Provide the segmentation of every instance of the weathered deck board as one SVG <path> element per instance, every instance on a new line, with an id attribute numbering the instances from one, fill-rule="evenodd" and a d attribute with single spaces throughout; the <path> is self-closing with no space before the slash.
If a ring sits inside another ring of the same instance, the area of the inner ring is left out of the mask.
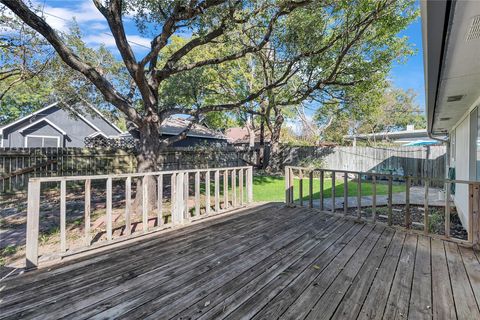
<path id="1" fill-rule="evenodd" d="M 411 234 L 381 225 L 366 224 L 304 208 L 287 208 L 279 205 L 264 207 L 203 222 L 182 229 L 174 230 L 99 253 L 65 262 L 60 265 L 42 269 L 0 282 L 0 319 L 114 318 L 135 319 L 279 319 L 389 319 L 398 318 L 421 319 L 474 319 L 480 317 L 480 264 L 476 252 L 453 243 L 434 239 L 421 235 Z"/>

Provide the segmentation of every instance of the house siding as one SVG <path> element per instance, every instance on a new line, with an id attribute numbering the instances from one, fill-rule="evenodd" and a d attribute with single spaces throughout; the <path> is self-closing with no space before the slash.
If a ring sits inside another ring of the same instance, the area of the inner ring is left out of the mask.
<path id="1" fill-rule="evenodd" d="M 38 135 L 55 136 L 60 137 L 61 141 L 60 146 L 65 147 L 85 147 L 84 138 L 96 132 L 97 132 L 93 127 L 76 115 L 68 111 L 56 106 L 52 106 L 38 114 L 32 116 L 12 126 L 5 129 L 3 133 L 3 147 L 19 148 L 25 146 L 25 137 L 28 135 Z M 101 117 L 84 113 L 83 117 L 92 123 L 96 127 L 107 135 L 117 135 L 120 133 L 115 128 Z M 67 133 L 65 137 L 61 133 L 46 122 L 42 122 L 21 132 L 24 127 L 42 119 L 47 119 Z"/>

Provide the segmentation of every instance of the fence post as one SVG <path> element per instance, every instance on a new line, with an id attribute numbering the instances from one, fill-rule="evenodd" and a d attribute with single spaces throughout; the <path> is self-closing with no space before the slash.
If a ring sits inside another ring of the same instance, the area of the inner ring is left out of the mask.
<path id="1" fill-rule="evenodd" d="M 38 242 L 39 228 L 40 194 L 40 182 L 34 179 L 30 179 L 28 183 L 27 217 L 26 251 L 26 269 L 34 269 L 38 267 Z"/>
<path id="2" fill-rule="evenodd" d="M 358 219 L 361 219 L 361 207 L 362 209 L 361 200 L 361 192 L 362 188 L 361 183 L 362 176 L 361 173 L 358 173 L 357 186 L 357 213 Z"/>
<path id="3" fill-rule="evenodd" d="M 208 215 L 210 214 L 211 207 L 210 188 L 210 171 L 207 171 L 205 174 L 205 214 Z"/>
<path id="4" fill-rule="evenodd" d="M 313 170 L 309 172 L 309 208 L 313 208 Z"/>
<path id="5" fill-rule="evenodd" d="M 60 185 L 60 248 L 62 253 L 66 252 L 67 248 L 66 224 L 66 182 L 65 180 L 61 180 Z M 108 202 L 108 197 L 107 200 Z"/>
<path id="6" fill-rule="evenodd" d="M 89 246 L 91 242 L 90 236 L 91 222 L 91 181 L 92 180 L 89 179 L 85 180 L 85 187 L 84 208 L 84 221 L 85 227 L 84 231 L 85 237 L 85 243 L 88 247 Z"/>
<path id="7" fill-rule="evenodd" d="M 427 179 L 425 179 L 424 184 L 425 184 L 424 189 L 424 234 L 427 235 L 428 235 L 429 229 L 429 205 L 428 201 L 429 185 L 429 180 Z"/>
<path id="8" fill-rule="evenodd" d="M 335 182 L 336 175 L 335 171 L 332 171 L 331 174 L 331 195 L 332 205 L 331 212 L 333 213 L 335 212 L 336 202 L 336 181 Z"/>
<path id="9" fill-rule="evenodd" d="M 299 169 L 299 196 L 300 206 L 303 206 L 303 169 Z"/>
<path id="10" fill-rule="evenodd" d="M 388 177 L 388 203 L 387 222 L 390 227 L 393 223 L 392 201 L 392 177 L 390 174 Z"/>
<path id="11" fill-rule="evenodd" d="M 405 186 L 406 188 L 405 193 L 406 191 L 405 200 L 405 225 L 408 230 L 411 226 L 411 221 L 410 202 L 410 178 L 408 175 L 406 178 Z"/>
<path id="12" fill-rule="evenodd" d="M 324 210 L 324 172 L 322 169 L 320 172 L 320 210 Z"/>

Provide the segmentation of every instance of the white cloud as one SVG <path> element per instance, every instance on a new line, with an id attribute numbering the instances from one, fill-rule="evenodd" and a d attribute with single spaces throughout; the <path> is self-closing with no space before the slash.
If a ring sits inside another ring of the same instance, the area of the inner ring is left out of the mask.
<path id="1" fill-rule="evenodd" d="M 46 21 L 54 28 L 60 31 L 67 31 L 70 23 L 75 19 L 80 24 L 94 22 L 98 22 L 95 25 L 97 28 L 102 21 L 106 27 L 106 23 L 105 19 L 92 2 L 84 0 L 79 2 L 74 2 L 76 6 L 64 7 L 67 2 L 61 1 L 49 1 L 44 4 L 36 2 L 34 5 L 43 9 Z"/>

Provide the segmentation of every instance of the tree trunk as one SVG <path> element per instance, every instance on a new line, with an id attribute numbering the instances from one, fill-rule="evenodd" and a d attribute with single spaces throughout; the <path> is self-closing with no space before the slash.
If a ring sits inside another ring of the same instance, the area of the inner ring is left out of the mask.
<path id="1" fill-rule="evenodd" d="M 136 154 L 137 166 L 137 173 L 155 172 L 160 171 L 163 158 L 163 152 L 167 147 L 161 140 L 161 134 L 158 123 L 147 123 L 146 125 L 139 129 L 140 134 L 139 139 L 139 143 Z M 154 210 L 157 200 L 157 181 L 155 176 L 147 176 L 142 179 L 137 179 L 136 186 L 136 194 L 133 206 L 138 215 L 141 212 L 143 204 L 143 187 L 144 180 L 147 184 L 147 199 L 148 211 Z"/>
<path id="2" fill-rule="evenodd" d="M 276 173 L 281 171 L 282 161 L 280 151 L 280 143 L 281 129 L 284 122 L 284 118 L 280 110 L 275 108 L 275 121 L 272 129 L 271 136 L 269 152 L 268 156 L 265 157 L 269 159 L 266 169 L 267 172 Z"/>

